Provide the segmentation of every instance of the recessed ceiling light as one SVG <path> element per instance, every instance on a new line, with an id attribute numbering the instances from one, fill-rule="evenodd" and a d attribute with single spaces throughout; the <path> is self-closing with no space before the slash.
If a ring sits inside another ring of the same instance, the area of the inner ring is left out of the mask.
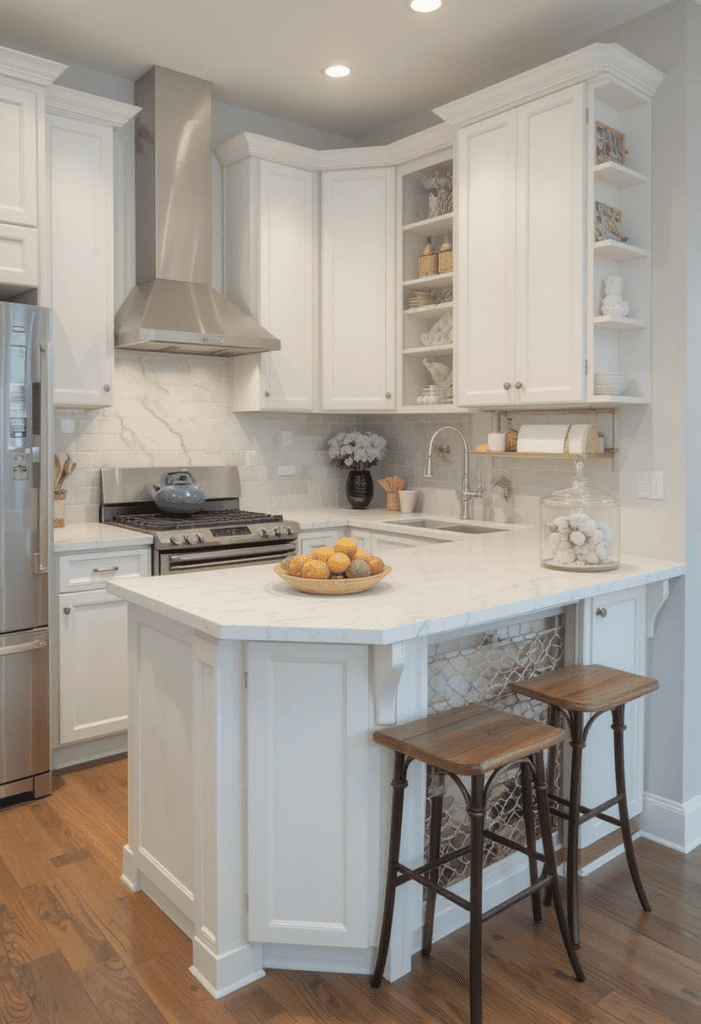
<path id="1" fill-rule="evenodd" d="M 417 13 L 430 13 L 439 9 L 443 4 L 443 0 L 409 0 L 408 5 L 411 10 Z"/>
<path id="2" fill-rule="evenodd" d="M 344 65 L 334 65 L 323 69 L 323 73 L 327 76 L 333 78 L 338 78 L 347 76 L 351 73 L 350 68 Z"/>

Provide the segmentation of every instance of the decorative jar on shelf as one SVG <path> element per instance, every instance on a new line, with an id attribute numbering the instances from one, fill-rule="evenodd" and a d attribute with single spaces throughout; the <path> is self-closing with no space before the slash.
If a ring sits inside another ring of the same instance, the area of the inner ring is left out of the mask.
<path id="1" fill-rule="evenodd" d="M 619 548 L 620 508 L 617 498 L 603 491 L 588 486 L 583 473 L 583 462 L 576 462 L 576 471 L 571 487 L 555 491 L 541 499 L 541 564 L 551 569 L 580 572 L 611 571 L 620 565 Z"/>

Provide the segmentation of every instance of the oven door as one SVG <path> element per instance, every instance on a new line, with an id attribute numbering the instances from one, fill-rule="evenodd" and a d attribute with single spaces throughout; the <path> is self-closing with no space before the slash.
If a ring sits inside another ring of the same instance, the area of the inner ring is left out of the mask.
<path id="1" fill-rule="evenodd" d="M 272 563 L 276 564 L 295 552 L 296 548 L 294 540 L 289 542 L 212 548 L 183 551 L 161 552 L 154 551 L 154 575 L 161 575 L 193 571 L 213 570 L 255 564 Z"/>

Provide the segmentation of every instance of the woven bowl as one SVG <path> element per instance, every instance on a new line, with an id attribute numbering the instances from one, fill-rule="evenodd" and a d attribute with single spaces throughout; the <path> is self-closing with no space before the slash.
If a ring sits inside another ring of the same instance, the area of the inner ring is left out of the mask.
<path id="1" fill-rule="evenodd" d="M 390 566 L 385 566 L 381 573 L 374 575 L 356 578 L 322 579 L 314 579 L 292 576 L 276 565 L 274 569 L 275 573 L 292 587 L 302 592 L 330 596 L 356 593 L 367 590 L 392 571 Z"/>

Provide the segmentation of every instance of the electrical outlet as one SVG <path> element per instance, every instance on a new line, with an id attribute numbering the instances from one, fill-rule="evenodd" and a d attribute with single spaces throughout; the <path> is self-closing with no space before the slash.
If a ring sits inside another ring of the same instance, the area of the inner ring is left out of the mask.
<path id="1" fill-rule="evenodd" d="M 635 494 L 636 498 L 645 499 L 650 497 L 651 485 L 651 473 L 648 471 L 635 471 Z"/>
<path id="2" fill-rule="evenodd" d="M 292 446 L 293 442 L 293 435 L 292 431 L 282 430 L 280 436 L 281 446 Z"/>
<path id="3" fill-rule="evenodd" d="M 650 475 L 650 499 L 663 500 L 664 496 L 664 473 L 661 471 L 652 471 Z"/>
<path id="4" fill-rule="evenodd" d="M 278 466 L 278 476 L 294 476 L 296 473 L 296 466 L 293 465 L 289 466 Z"/>
<path id="5" fill-rule="evenodd" d="M 247 450 L 245 454 L 245 463 L 246 467 L 255 467 L 257 464 L 257 455 L 256 451 L 252 450 Z"/>

